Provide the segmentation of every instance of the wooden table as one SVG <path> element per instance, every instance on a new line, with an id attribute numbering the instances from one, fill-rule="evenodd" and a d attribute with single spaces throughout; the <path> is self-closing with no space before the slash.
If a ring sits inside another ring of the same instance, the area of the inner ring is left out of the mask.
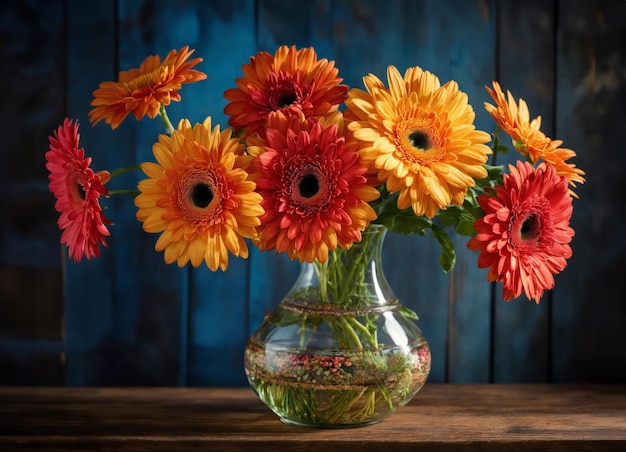
<path id="1" fill-rule="evenodd" d="M 59 450 L 174 451 L 202 450 L 219 452 L 240 450 L 259 451 L 386 451 L 461 450 L 465 451 L 514 450 L 605 450 L 626 451 L 626 385 L 471 385 L 427 383 L 424 389 L 407 405 L 379 424 L 361 428 L 329 430 L 295 427 L 281 423 L 248 388 L 221 389 L 211 388 L 26 388 L 0 387 L 0 451 L 24 450 L 41 451 Z"/>

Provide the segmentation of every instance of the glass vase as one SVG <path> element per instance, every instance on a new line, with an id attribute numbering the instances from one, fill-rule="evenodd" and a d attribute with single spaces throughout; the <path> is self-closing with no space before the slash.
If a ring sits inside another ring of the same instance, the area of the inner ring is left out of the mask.
<path id="1" fill-rule="evenodd" d="M 299 277 L 290 291 L 250 338 L 245 351 L 245 370 L 249 383 L 261 400 L 286 423 L 314 427 L 354 427 L 376 423 L 407 403 L 423 386 L 429 373 L 431 360 L 429 347 L 416 323 L 413 312 L 402 307 L 386 280 L 382 267 L 381 254 L 386 228 L 371 224 L 363 233 L 363 239 L 348 250 L 338 249 L 331 253 L 326 263 L 302 263 Z"/>

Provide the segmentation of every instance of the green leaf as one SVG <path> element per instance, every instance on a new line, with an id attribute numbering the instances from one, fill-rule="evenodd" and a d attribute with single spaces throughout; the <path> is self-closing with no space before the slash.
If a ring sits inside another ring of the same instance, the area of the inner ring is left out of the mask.
<path id="1" fill-rule="evenodd" d="M 442 210 L 438 212 L 437 217 L 442 225 L 447 227 L 450 226 L 454 226 L 458 224 L 463 216 L 463 207 L 451 205 L 446 210 Z"/>
<path id="2" fill-rule="evenodd" d="M 406 318 L 413 320 L 419 320 L 418 316 L 415 311 L 412 310 L 404 306 L 400 306 L 400 314 L 404 316 Z"/>
<path id="3" fill-rule="evenodd" d="M 470 237 L 475 235 L 477 231 L 475 229 L 472 221 L 465 220 L 460 222 L 455 229 L 455 232 L 460 235 L 468 236 Z"/>
<path id="4" fill-rule="evenodd" d="M 416 216 L 411 209 L 405 209 L 407 210 L 400 211 L 395 214 L 389 214 L 376 220 L 386 226 L 390 231 L 404 235 L 411 235 L 415 234 L 424 235 L 427 228 L 431 227 L 432 223 L 429 219 Z"/>
<path id="5" fill-rule="evenodd" d="M 454 266 L 456 262 L 456 259 L 453 241 L 450 238 L 445 230 L 433 224 L 431 228 L 432 233 L 439 243 L 441 247 L 441 254 L 439 260 L 439 264 L 446 273 L 450 271 Z"/>
<path id="6" fill-rule="evenodd" d="M 491 187 L 498 184 L 502 184 L 503 178 L 504 167 L 502 165 L 494 166 L 486 164 L 482 166 L 487 170 L 488 175 L 484 178 L 476 180 L 476 187 L 483 189 L 487 187 Z"/>

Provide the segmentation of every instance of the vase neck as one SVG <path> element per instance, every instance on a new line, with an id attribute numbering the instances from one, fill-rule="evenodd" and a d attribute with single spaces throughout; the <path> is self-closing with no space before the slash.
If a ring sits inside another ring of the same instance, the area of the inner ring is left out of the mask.
<path id="1" fill-rule="evenodd" d="M 380 225 L 371 225 L 363 231 L 361 241 L 353 244 L 350 249 L 338 248 L 330 253 L 327 262 L 302 263 L 298 279 L 284 301 L 292 304 L 301 305 L 335 306 L 353 309 L 376 306 L 380 307 L 397 303 L 396 297 L 389 285 L 384 274 L 382 263 L 382 251 L 384 239 L 387 232 L 386 228 Z"/>

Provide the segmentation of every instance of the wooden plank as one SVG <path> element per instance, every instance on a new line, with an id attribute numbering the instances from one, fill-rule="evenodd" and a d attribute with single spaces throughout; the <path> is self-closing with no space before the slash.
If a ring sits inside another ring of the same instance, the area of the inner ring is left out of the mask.
<path id="1" fill-rule="evenodd" d="M 558 3 L 559 39 L 557 67 L 557 117 L 555 134 L 564 141 L 564 146 L 576 150 L 575 163 L 587 172 L 587 182 L 575 190 L 581 199 L 575 200 L 572 226 L 576 232 L 572 245 L 573 256 L 564 272 L 557 277 L 557 288 L 553 296 L 553 348 L 554 380 L 558 382 L 596 382 L 626 381 L 626 352 L 623 337 L 626 306 L 624 302 L 623 275 L 626 259 L 626 244 L 619 210 L 626 195 L 624 179 L 626 130 L 622 125 L 626 119 L 623 100 L 626 96 L 626 63 L 624 59 L 626 44 L 626 2 L 593 3 L 577 0 Z"/>
<path id="2" fill-rule="evenodd" d="M 499 52 L 497 56 L 498 66 L 498 80 L 505 91 L 510 90 L 517 99 L 522 98 L 528 103 L 532 117 L 542 116 L 542 132 L 553 137 L 556 33 L 555 24 L 555 2 L 537 1 L 527 1 L 499 2 L 498 7 Z M 509 303 L 502 301 L 502 285 L 496 283 L 494 305 L 493 380 L 500 383 L 523 382 L 544 382 L 550 379 L 550 354 L 549 315 L 551 299 L 548 293 L 544 296 L 540 305 L 536 306 L 534 301 L 528 301 L 524 296 Z M 501 142 L 510 148 L 507 156 L 498 156 L 498 164 L 513 163 L 522 157 L 513 147 L 505 134 L 501 134 Z M 485 93 L 486 100 L 493 104 L 492 99 Z"/>
<path id="3" fill-rule="evenodd" d="M 44 156 L 49 146 L 48 137 L 63 118 L 65 105 L 65 48 L 64 7 L 50 2 L 28 1 L 24 2 L 4 2 L 0 8 L 0 35 L 2 39 L 0 53 L 5 69 L 0 74 L 0 82 L 6 89 L 0 108 L 4 131 L 2 150 L 3 164 L 0 169 L 0 217 L 3 223 L 0 238 L 0 366 L 0 384 L 61 384 L 64 378 L 62 331 L 63 318 L 62 277 L 59 242 L 61 234 L 56 223 L 58 215 L 54 208 L 54 198 L 48 189 L 48 176 Z"/>
<path id="4" fill-rule="evenodd" d="M 187 380 L 187 360 L 189 281 L 189 269 L 165 264 L 162 253 L 153 251 L 158 234 L 146 234 L 135 217 L 136 210 L 130 198 L 124 200 L 118 211 L 125 232 L 119 234 L 116 252 L 117 268 L 116 274 L 115 329 L 116 341 L 123 345 L 126 367 L 124 380 L 149 385 L 168 385 L 185 384 Z M 193 24 L 195 19 L 186 7 L 176 8 L 167 2 L 142 3 L 134 1 L 120 1 L 118 14 L 119 26 L 119 71 L 138 67 L 147 55 L 159 55 L 162 59 L 173 49 L 178 49 L 195 41 Z M 142 161 L 154 161 L 151 149 L 159 134 L 166 132 L 159 117 L 152 120 L 145 118 L 138 123 L 131 116 L 119 130 L 126 139 L 123 149 L 128 157 L 124 158 L 122 151 L 118 161 L 119 167 Z M 184 86 L 181 91 L 187 111 L 194 111 L 192 106 L 201 100 Z M 138 172 L 127 177 L 130 187 L 146 176 Z M 174 125 L 178 122 L 177 114 L 167 108 Z M 186 42 L 183 30 L 187 31 L 190 42 Z"/>
<path id="5" fill-rule="evenodd" d="M 114 281 L 113 276 L 115 236 L 109 242 L 109 248 L 102 249 L 102 256 L 94 260 L 75 263 L 68 259 L 64 259 L 65 275 L 64 295 L 65 303 L 65 334 L 67 359 L 66 382 L 70 385 L 87 385 L 111 381 L 108 376 L 115 371 L 111 363 L 113 357 L 112 326 Z M 117 148 L 117 143 L 110 138 L 110 132 L 103 127 L 92 128 L 89 124 L 88 115 L 91 94 L 101 80 L 112 80 L 116 75 L 115 34 L 115 12 L 113 3 L 106 4 L 102 2 L 92 5 L 72 0 L 67 3 L 67 53 L 68 57 L 67 68 L 68 87 L 67 100 L 67 116 L 80 122 L 81 145 L 92 158 L 92 166 L 96 171 L 113 167 L 115 156 L 108 150 Z M 106 214 L 115 217 L 115 211 L 110 207 Z"/>
<path id="6" fill-rule="evenodd" d="M 428 384 L 413 400 L 381 423 L 348 431 L 297 427 L 283 424 L 248 388 L 0 388 L 0 445 L 5 450 L 98 450 L 102 449 L 155 451 L 176 449 L 313 451 L 318 449 L 371 451 L 420 449 L 453 451 L 540 450 L 570 451 L 575 450 L 617 451 L 626 448 L 626 386 L 543 385 L 457 385 Z"/>
<path id="7" fill-rule="evenodd" d="M 72 357 L 68 362 L 68 384 L 122 384 L 169 385 L 184 382 L 185 374 L 179 363 L 186 357 L 181 345 L 181 314 L 186 298 L 186 273 L 174 267 L 166 266 L 153 249 L 155 238 L 142 232 L 140 223 L 135 219 L 135 208 L 130 197 L 115 197 L 108 205 L 108 214 L 114 223 L 110 248 L 96 261 L 68 266 L 67 292 L 68 344 Z M 69 104 L 73 117 L 87 118 L 92 91 L 104 80 L 116 80 L 119 69 L 137 67 L 147 55 L 158 53 L 165 55 L 172 47 L 156 48 L 141 40 L 154 31 L 147 15 L 135 4 L 119 3 L 120 17 L 116 15 L 118 10 L 115 4 L 84 5 L 80 2 L 71 2 L 69 9 L 69 37 L 70 69 L 71 90 Z M 114 132 L 103 122 L 90 130 L 85 123 L 83 138 L 86 151 L 94 156 L 94 164 L 110 169 L 129 166 L 149 157 L 151 145 L 160 131 L 158 122 L 146 120 L 138 125 L 131 117 Z M 110 188 L 132 188 L 139 178 L 140 174 L 128 174 L 111 182 Z M 117 24 L 121 17 L 124 27 L 120 27 L 118 48 Z"/>
<path id="8" fill-rule="evenodd" d="M 490 371 L 496 381 L 545 381 L 553 374 L 555 381 L 625 381 L 626 369 L 620 331 L 625 312 L 618 282 L 625 249 L 619 222 L 612 221 L 611 206 L 620 205 L 624 189 L 620 170 L 626 167 L 623 153 L 612 151 L 626 138 L 619 124 L 624 115 L 618 100 L 624 97 L 624 3 L 612 2 L 597 4 L 558 2 L 558 72 L 553 80 L 548 56 L 556 35 L 550 33 L 550 12 L 555 2 L 497 3 L 501 11 L 499 73 L 506 88 L 529 101 L 532 113 L 542 114 L 545 130 L 579 153 L 576 163 L 588 172 L 588 182 L 577 190 L 573 223 L 577 233 L 573 243 L 574 256 L 565 272 L 557 278 L 557 289 L 538 308 L 521 301 L 507 304 L 496 298 L 493 326 L 490 322 L 489 287 L 473 253 L 464 253 L 465 239 L 458 239 L 459 262 L 451 280 L 437 267 L 438 247 L 432 238 L 388 236 L 385 246 L 386 274 L 401 301 L 421 316 L 419 324 L 433 348 L 432 381 L 487 381 Z M 118 69 L 136 67 L 147 53 L 162 53 L 186 44 L 196 47 L 210 80 L 183 88 L 183 102 L 168 110 L 174 120 L 186 115 L 195 122 L 212 113 L 224 125 L 222 90 L 232 87 L 242 65 L 260 47 L 272 52 L 278 44 L 314 45 L 321 56 L 335 60 L 347 84 L 361 87 L 361 77 L 371 71 L 383 78 L 388 63 L 403 68 L 418 64 L 438 74 L 442 81 L 456 78 L 476 109 L 479 127 L 490 131 L 492 124 L 481 107 L 487 97 L 483 87 L 495 77 L 495 2 L 317 1 L 299 7 L 278 1 L 188 2 L 175 6 L 162 2 L 120 2 L 120 23 L 113 2 L 87 4 L 72 0 L 67 2 L 68 47 L 67 104 L 69 116 L 81 120 L 81 142 L 99 170 L 133 162 L 136 156 L 147 158 L 160 126 L 158 120 L 124 124 L 114 132 L 102 124 L 90 128 L 87 117 L 91 93 L 100 81 L 115 79 Z M 154 238 L 142 232 L 129 199 L 119 198 L 106 203 L 115 224 L 111 244 L 97 261 L 66 264 L 65 315 L 67 345 L 67 380 L 69 384 L 243 384 L 241 351 L 248 335 L 294 282 L 298 266 L 284 258 L 253 251 L 249 261 L 235 260 L 227 274 L 182 270 L 163 264 L 161 255 L 153 251 Z M 33 198 L 11 196 L 1 206 L 15 218 L 28 219 L 49 197 L 43 166 L 34 178 L 20 179 L 47 148 L 47 137 L 62 119 L 63 84 L 49 57 L 57 62 L 60 41 L 46 40 L 40 51 L 54 45 L 53 56 L 28 62 L 15 54 L 25 69 L 1 77 L 18 77 L 45 95 L 45 113 L 21 114 L 14 129 L 30 131 L 7 135 L 8 149 L 19 149 L 1 184 L 12 193 L 21 193 L 24 179 Z M 13 239 L 0 252 L 30 272 L 33 254 L 44 269 L 58 266 L 57 228 L 50 223 L 36 241 L 22 242 L 26 229 L 11 229 Z M 38 9 L 40 15 L 19 19 L 38 24 L 34 37 L 58 27 L 61 10 L 52 3 L 34 1 L 3 8 L 2 27 L 8 27 L 6 11 Z M 5 118 L 15 118 L 16 101 L 30 102 L 25 85 L 11 78 L 12 93 L 1 107 Z M 28 82 L 29 71 L 50 74 L 44 86 Z M 57 309 L 56 325 L 41 320 L 40 329 L 57 332 L 60 313 Z M 53 292 L 55 278 L 61 279 L 57 270 L 45 277 Z M 10 329 L 21 322 L 5 317 L 0 323 Z M 51 343 L 33 342 L 33 348 L 50 350 Z M 3 277 L 16 284 L 13 265 Z M 557 84 L 555 111 L 550 90 Z M 10 351 L 12 339 L 0 344 L 0 348 Z M 2 290 L 22 290 L 24 283 L 18 284 Z M 4 354 L 15 362 L 16 351 Z M 257 9 L 260 22 L 252 26 Z M 36 150 L 38 157 L 21 150 Z M 49 206 L 48 219 L 56 216 Z M 125 179 L 134 183 L 138 175 Z"/>
<path id="9" fill-rule="evenodd" d="M 243 354 L 249 334 L 248 324 L 249 294 L 249 261 L 231 256 L 227 272 L 211 272 L 206 267 L 195 269 L 191 272 L 190 287 L 188 349 L 188 385 L 200 385 L 240 386 L 247 384 L 243 366 Z M 208 115 L 212 116 L 215 124 L 220 124 L 222 129 L 228 127 L 227 118 L 222 111 L 227 102 L 223 97 L 224 91 L 235 86 L 235 79 L 241 76 L 241 67 L 256 52 L 255 33 L 255 6 L 252 0 L 234 2 L 226 0 L 209 2 L 199 0 L 187 3 L 185 11 L 188 21 L 194 19 L 198 24 L 197 34 L 179 33 L 180 38 L 191 39 L 197 55 L 203 58 L 202 69 L 208 74 L 208 79 L 195 85 L 199 94 L 194 98 L 186 97 L 183 101 L 188 114 L 198 122 Z M 179 15 L 178 6 L 172 5 L 172 14 Z M 187 27 L 179 26 L 181 30 Z"/>
<path id="10" fill-rule="evenodd" d="M 52 271 L 48 268 L 41 269 L 29 267 L 2 265 L 0 269 L 0 285 L 2 289 L 0 296 L 0 308 L 2 312 L 0 319 L 0 369 L 0 385 L 55 385 L 64 384 L 64 363 L 65 353 L 62 335 L 62 300 L 60 283 L 61 279 L 60 271 Z"/>
<path id="11" fill-rule="evenodd" d="M 493 57 L 495 42 L 495 2 L 432 2 L 408 2 L 402 14 L 403 31 L 404 35 L 401 41 L 408 49 L 407 53 L 410 57 L 406 65 L 419 65 L 437 75 L 443 84 L 449 80 L 456 80 L 461 90 L 467 93 L 476 113 L 476 126 L 485 130 L 488 115 L 481 109 L 482 91 L 485 81 L 491 80 L 494 74 Z M 477 268 L 475 255 L 466 249 L 467 237 L 454 236 L 457 255 L 457 264 L 445 286 L 429 284 L 424 287 L 412 287 L 405 289 L 412 293 L 421 289 L 422 304 L 417 306 L 417 312 L 421 314 L 424 304 L 436 305 L 436 324 L 430 326 L 429 319 L 423 317 L 421 324 L 428 340 L 433 342 L 434 363 L 438 356 L 445 356 L 444 366 L 430 374 L 433 381 L 470 382 L 486 382 L 489 378 L 490 342 L 490 291 L 485 279 L 485 272 Z M 439 252 L 436 244 L 430 255 L 426 255 L 420 271 L 428 273 L 427 281 L 443 281 L 436 273 L 442 270 L 436 265 Z M 412 279 L 398 275 L 396 286 L 406 283 Z M 395 269 L 401 269 L 403 264 L 397 261 Z M 391 273 L 396 275 L 396 270 L 392 267 Z"/>
<path id="12" fill-rule="evenodd" d="M 371 1 L 349 2 L 351 1 L 333 2 L 333 39 L 337 65 L 344 80 L 349 86 L 364 89 L 362 78 L 371 72 L 387 84 L 386 73 L 388 65 L 394 65 L 403 73 L 407 68 L 416 65 L 427 66 L 433 61 L 422 57 L 419 49 L 428 45 L 424 38 L 424 30 L 431 30 L 427 16 L 436 17 L 436 8 L 425 15 L 419 14 L 426 5 L 418 2 L 396 1 L 390 3 Z M 429 381 L 444 381 L 446 370 L 446 342 L 448 277 L 441 270 L 437 262 L 439 253 L 438 246 L 432 237 L 408 237 L 391 233 L 386 237 L 383 252 L 384 269 L 390 284 L 402 304 L 418 313 L 419 319 L 418 324 L 430 345 L 432 353 L 432 365 Z"/>
<path id="13" fill-rule="evenodd" d="M 294 45 L 298 48 L 314 46 L 319 57 L 333 59 L 330 55 L 321 54 L 318 49 L 320 43 L 330 39 L 330 35 L 320 36 L 314 31 L 312 26 L 313 18 L 321 24 L 327 24 L 329 19 L 329 9 L 322 9 L 318 15 L 313 14 L 313 2 L 300 3 L 271 0 L 262 0 L 257 3 L 258 15 L 256 42 L 259 51 L 265 51 L 272 54 L 282 45 Z M 250 335 L 259 327 L 265 317 L 275 308 L 297 279 L 300 266 L 299 261 L 292 261 L 283 253 L 277 255 L 274 251 L 260 252 L 255 247 L 251 252 L 249 260 L 249 292 L 248 327 Z M 290 23 L 291 27 L 284 27 L 284 23 Z M 249 63 L 249 56 L 244 62 Z M 317 5 L 323 5 L 322 1 Z"/>
<path id="14" fill-rule="evenodd" d="M 494 38 L 492 19 L 482 17 L 480 9 L 473 4 L 462 7 L 468 9 L 456 19 L 449 14 L 450 4 L 438 2 L 423 3 L 394 1 L 391 8 L 388 3 L 370 1 L 334 2 L 327 11 L 327 3 L 319 3 L 324 19 L 318 13 L 315 28 L 301 24 L 296 28 L 309 39 L 301 37 L 290 27 L 287 32 L 274 25 L 285 22 L 288 11 L 278 7 L 275 2 L 261 3 L 260 16 L 266 23 L 259 26 L 261 42 L 265 42 L 262 34 L 266 29 L 272 31 L 272 43 L 280 43 L 282 38 L 305 45 L 317 45 L 318 40 L 328 47 L 329 58 L 334 59 L 345 82 L 351 86 L 362 87 L 361 77 L 371 72 L 384 79 L 388 64 L 395 64 L 402 71 L 410 66 L 419 65 L 438 74 L 444 82 L 451 78 L 458 79 L 462 87 L 472 95 L 493 77 L 493 66 L 490 59 Z M 452 356 L 446 358 L 448 315 L 447 297 L 449 292 L 448 278 L 437 265 L 438 247 L 432 238 L 394 236 L 390 234 L 385 245 L 386 273 L 402 303 L 416 310 L 421 317 L 420 324 L 433 350 L 433 367 L 431 381 L 444 381 L 448 368 L 447 359 L 455 366 L 458 379 L 485 381 L 488 377 L 489 351 L 489 287 L 481 283 L 473 293 L 484 303 L 456 303 L 454 314 L 457 327 L 453 331 L 456 347 L 451 349 Z M 465 273 L 457 273 L 457 293 L 469 294 L 474 286 L 474 272 L 470 265 L 464 265 L 464 243 L 459 243 L 460 267 Z M 442 41 L 451 53 L 451 58 L 442 59 L 440 49 Z M 474 32 L 476 42 L 467 39 L 466 30 Z M 330 28 L 332 32 L 330 39 L 321 39 Z M 466 331 L 462 325 L 464 320 L 470 328 Z M 322 25 L 327 19 L 332 26 Z M 420 256 L 418 265 L 414 256 Z M 382 24 L 395 24 L 389 28 Z M 461 277 L 468 274 L 466 282 Z M 276 273 L 269 267 L 268 273 Z M 417 265 L 406 265 L 412 261 Z"/>

